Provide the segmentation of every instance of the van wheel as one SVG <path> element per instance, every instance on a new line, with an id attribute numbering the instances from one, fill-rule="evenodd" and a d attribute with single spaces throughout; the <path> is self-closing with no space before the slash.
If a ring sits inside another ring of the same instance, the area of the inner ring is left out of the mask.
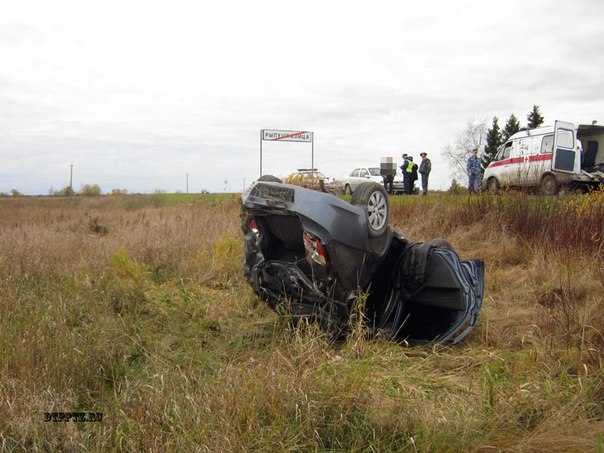
<path id="1" fill-rule="evenodd" d="M 353 193 L 349 184 L 346 184 L 344 190 L 345 194 L 348 195 L 352 195 L 352 193 Z"/>
<path id="2" fill-rule="evenodd" d="M 379 237 L 386 232 L 388 228 L 389 212 L 388 198 L 387 193 L 383 186 L 374 182 L 366 182 L 359 185 L 352 194 L 351 204 L 362 207 L 365 211 L 367 216 L 368 232 L 369 236 L 373 238 Z"/>
<path id="3" fill-rule="evenodd" d="M 494 195 L 497 195 L 499 190 L 499 184 L 496 178 L 490 178 L 487 182 L 487 188 L 488 192 Z"/>
<path id="4" fill-rule="evenodd" d="M 557 181 L 553 175 L 549 174 L 542 177 L 540 189 L 542 194 L 552 196 L 558 193 L 559 186 Z"/>
<path id="5" fill-rule="evenodd" d="M 266 174 L 257 179 L 259 180 L 257 181 L 273 182 L 282 183 L 281 179 L 269 174 Z"/>

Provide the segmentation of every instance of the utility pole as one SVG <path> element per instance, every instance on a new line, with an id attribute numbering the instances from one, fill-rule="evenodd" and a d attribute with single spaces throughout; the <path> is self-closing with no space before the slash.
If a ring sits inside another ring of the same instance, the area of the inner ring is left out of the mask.
<path id="1" fill-rule="evenodd" d="M 188 173 L 186 173 L 186 194 L 190 193 L 189 192 L 188 185 Z"/>

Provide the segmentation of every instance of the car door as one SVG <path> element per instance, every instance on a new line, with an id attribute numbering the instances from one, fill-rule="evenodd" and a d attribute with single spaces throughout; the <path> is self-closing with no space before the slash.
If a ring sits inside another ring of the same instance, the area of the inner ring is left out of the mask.
<path id="1" fill-rule="evenodd" d="M 538 151 L 532 158 L 531 167 L 534 172 L 534 176 L 531 180 L 531 185 L 536 186 L 540 184 L 542 176 L 552 168 L 552 161 L 554 141 L 554 134 L 549 133 L 540 137 L 535 138 L 536 144 Z"/>
<path id="2" fill-rule="evenodd" d="M 355 190 L 358 185 L 369 180 L 371 175 L 370 174 L 367 168 L 361 168 L 359 174 L 359 178 L 357 182 L 356 183 Z"/>
<path id="3" fill-rule="evenodd" d="M 497 175 L 499 179 L 501 186 L 507 186 L 512 184 L 511 154 L 514 142 L 510 141 L 504 144 L 504 145 L 498 154 L 499 160 L 492 166 L 497 167 Z"/>
<path id="4" fill-rule="evenodd" d="M 566 173 L 578 173 L 580 168 L 580 161 L 575 148 L 575 125 L 571 123 L 556 121 L 554 128 L 554 139 L 552 163 L 552 169 L 558 171 Z"/>
<path id="5" fill-rule="evenodd" d="M 350 187 L 353 192 L 354 190 L 358 184 L 360 170 L 362 169 L 357 168 L 352 171 L 348 177 L 344 178 L 344 183 Z"/>

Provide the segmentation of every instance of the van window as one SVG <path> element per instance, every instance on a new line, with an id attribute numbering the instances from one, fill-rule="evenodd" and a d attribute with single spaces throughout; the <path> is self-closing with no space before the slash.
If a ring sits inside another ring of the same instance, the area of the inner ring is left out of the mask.
<path id="1" fill-rule="evenodd" d="M 510 155 L 512 148 L 512 142 L 507 142 L 509 143 L 506 143 L 501 156 L 501 159 L 506 159 L 510 157 Z"/>
<path id="2" fill-rule="evenodd" d="M 557 134 L 557 146 L 560 147 L 570 149 L 568 148 L 573 148 L 573 132 L 569 130 L 565 129 L 558 129 Z"/>
<path id="3" fill-rule="evenodd" d="M 541 153 L 552 153 L 553 151 L 553 140 L 554 136 L 552 135 L 547 135 L 543 137 L 543 138 L 541 146 Z"/>

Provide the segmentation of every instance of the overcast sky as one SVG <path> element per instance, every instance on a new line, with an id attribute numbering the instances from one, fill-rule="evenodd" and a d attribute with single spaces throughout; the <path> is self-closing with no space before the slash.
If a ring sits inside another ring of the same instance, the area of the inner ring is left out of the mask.
<path id="1" fill-rule="evenodd" d="M 123 187 L 130 192 L 186 191 L 187 173 L 190 193 L 206 189 L 214 192 L 239 191 L 259 175 L 260 129 L 280 129 L 314 131 L 314 164 L 329 177 L 341 178 L 360 165 L 378 165 L 381 157 L 427 152 L 433 163 L 431 186 L 444 189 L 450 186 L 451 171 L 440 154 L 471 119 L 491 121 L 497 115 L 502 126 L 513 112 L 524 126 L 533 104 L 539 105 L 547 125 L 558 119 L 576 122 L 604 121 L 604 0 L 547 1 L 397 1 L 393 0 L 288 2 L 280 1 L 21 0 L 2 3 L 0 16 L 0 193 L 16 189 L 25 194 L 45 194 L 68 185 L 73 163 L 73 187 L 78 191 L 82 184 L 99 184 L 104 192 Z M 311 145 L 263 142 L 263 172 L 284 176 L 297 168 L 311 166 Z"/>

